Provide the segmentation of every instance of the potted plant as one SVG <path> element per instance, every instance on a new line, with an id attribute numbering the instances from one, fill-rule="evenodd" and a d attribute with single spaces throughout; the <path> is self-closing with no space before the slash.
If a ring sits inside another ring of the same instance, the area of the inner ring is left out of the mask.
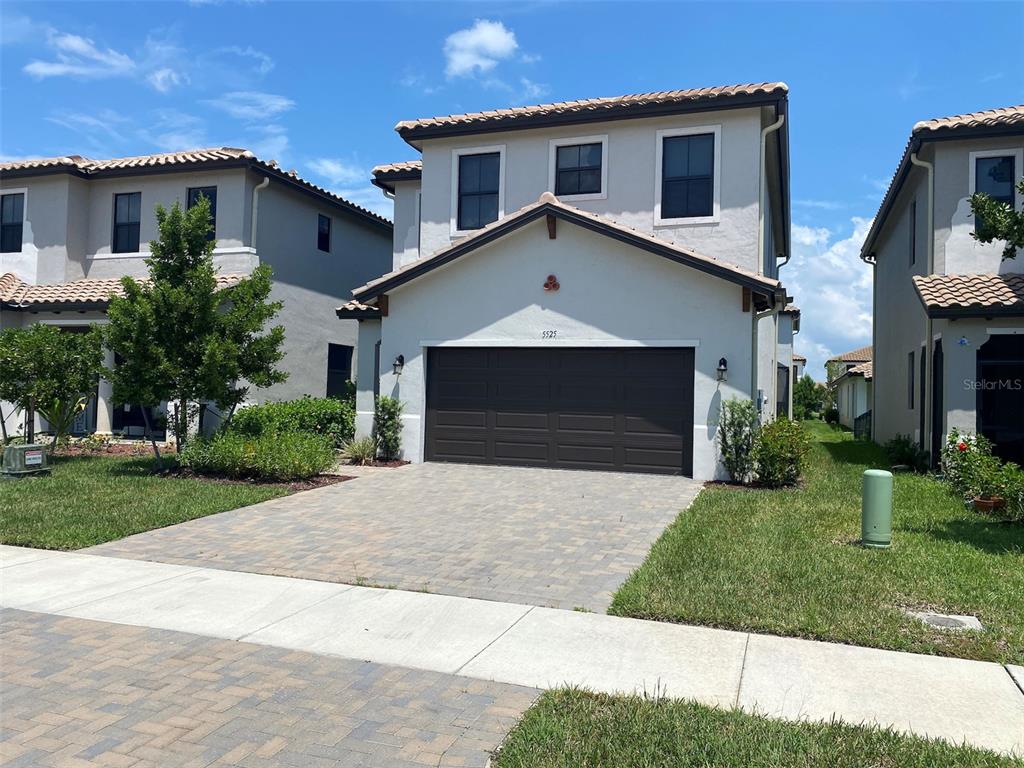
<path id="1" fill-rule="evenodd" d="M 1004 484 L 1004 475 L 999 459 L 991 455 L 977 455 L 971 468 L 969 488 L 974 506 L 977 511 L 990 513 L 1005 507 Z"/>

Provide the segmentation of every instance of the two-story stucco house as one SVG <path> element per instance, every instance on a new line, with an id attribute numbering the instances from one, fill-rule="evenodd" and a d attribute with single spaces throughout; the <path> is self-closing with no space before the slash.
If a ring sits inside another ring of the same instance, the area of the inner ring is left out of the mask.
<path id="1" fill-rule="evenodd" d="M 870 431 L 873 379 L 873 348 L 867 346 L 836 355 L 826 361 L 826 367 L 834 370 L 830 384 L 833 389 L 840 424 L 856 432 L 858 436 L 868 436 Z"/>
<path id="2" fill-rule="evenodd" d="M 968 203 L 972 193 L 983 192 L 1020 210 L 1024 201 L 1016 187 L 1024 177 L 1024 105 L 919 122 L 914 127 L 893 180 L 863 246 L 860 256 L 874 267 L 874 439 L 882 443 L 898 434 L 912 435 L 936 459 L 943 437 L 952 429 L 986 434 L 1005 458 L 1024 462 L 1024 254 L 1003 260 L 1003 243 L 981 244 L 971 236 L 977 225 Z"/>
<path id="3" fill-rule="evenodd" d="M 2 243 L 0 249 L 0 327 L 17 327 L 39 322 L 73 328 L 103 321 L 108 299 L 122 275 L 145 278 L 149 241 L 158 236 L 154 206 L 191 205 L 206 195 L 214 210 L 215 265 L 224 284 L 265 262 L 273 268 L 273 298 L 284 303 L 276 322 L 285 327 L 283 368 L 290 376 L 285 383 L 251 393 L 254 401 L 340 393 L 350 378 L 357 339 L 357 322 L 330 323 L 335 306 L 357 287 L 390 266 L 391 222 L 242 149 L 217 148 L 96 161 L 78 156 L 0 163 L 0 195 L 2 199 Z M 140 409 L 112 402 L 109 383 L 100 381 L 93 401 L 76 426 L 76 431 L 137 435 L 144 429 Z"/>
<path id="4" fill-rule="evenodd" d="M 360 348 L 378 353 L 359 357 L 356 431 L 369 432 L 376 394 L 396 396 L 404 403 L 403 452 L 412 461 L 445 461 L 670 473 L 706 479 L 721 476 L 715 439 L 720 406 L 728 397 L 754 398 L 766 420 L 778 409 L 779 377 L 790 383 L 793 320 L 777 270 L 789 257 L 789 212 L 787 87 L 779 82 L 603 98 L 400 122 L 395 130 L 422 158 L 375 169 L 375 183 L 395 200 L 394 269 L 359 289 L 337 315 L 360 320 Z"/>

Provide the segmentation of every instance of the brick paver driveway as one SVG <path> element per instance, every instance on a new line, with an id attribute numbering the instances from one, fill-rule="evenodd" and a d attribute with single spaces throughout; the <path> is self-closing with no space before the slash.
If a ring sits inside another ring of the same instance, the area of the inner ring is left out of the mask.
<path id="1" fill-rule="evenodd" d="M 649 475 L 426 463 L 372 473 L 347 482 L 184 523 L 91 548 L 89 553 L 348 583 L 359 583 L 561 608 L 607 609 L 614 591 L 643 560 L 654 540 L 696 496 L 701 484 L 684 478 Z"/>
<path id="2" fill-rule="evenodd" d="M 0 610 L 0 763 L 7 768 L 26 766 L 101 766 L 131 768 L 200 768 L 205 766 L 379 768 L 438 766 L 486 766 L 490 753 L 539 694 L 534 689 L 165 631 L 11 610 Z"/>

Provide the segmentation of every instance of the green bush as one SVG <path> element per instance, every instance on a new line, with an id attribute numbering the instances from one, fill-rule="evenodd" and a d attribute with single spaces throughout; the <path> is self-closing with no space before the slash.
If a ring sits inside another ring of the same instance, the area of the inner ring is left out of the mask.
<path id="1" fill-rule="evenodd" d="M 941 450 L 941 466 L 945 480 L 954 492 L 966 500 L 970 500 L 979 495 L 986 475 L 991 475 L 994 468 L 993 463 L 999 463 L 992 455 L 992 445 L 984 436 L 961 432 L 954 428 L 948 434 Z"/>
<path id="2" fill-rule="evenodd" d="M 754 405 L 750 400 L 735 398 L 731 398 L 722 404 L 717 434 L 722 461 L 731 479 L 735 482 L 747 482 L 754 469 L 754 450 L 759 429 L 759 419 Z"/>
<path id="3" fill-rule="evenodd" d="M 342 458 L 356 465 L 365 465 L 372 464 L 376 458 L 377 452 L 377 446 L 373 436 L 366 436 L 366 437 L 355 439 L 346 444 L 342 449 Z"/>
<path id="4" fill-rule="evenodd" d="M 322 435 L 296 432 L 268 433 L 254 437 L 232 432 L 217 434 L 209 439 L 192 439 L 179 456 L 180 465 L 201 474 L 215 474 L 237 479 L 245 478 L 279 482 L 306 479 L 319 474 L 332 467 L 335 461 L 335 452 L 330 439 Z"/>
<path id="5" fill-rule="evenodd" d="M 824 421 L 828 424 L 834 426 L 839 424 L 839 412 L 837 408 L 833 407 L 828 407 L 823 414 Z"/>
<path id="6" fill-rule="evenodd" d="M 769 487 L 780 487 L 795 484 L 799 479 L 802 470 L 804 458 L 810 448 L 810 441 L 805 431 L 799 422 L 783 418 L 778 418 L 761 428 L 754 451 L 756 477 L 763 484 Z"/>
<path id="7" fill-rule="evenodd" d="M 379 456 L 383 461 L 391 461 L 398 458 L 401 447 L 401 416 L 403 408 L 402 402 L 398 399 L 383 395 L 378 397 L 374 417 L 374 438 Z"/>
<path id="8" fill-rule="evenodd" d="M 1024 469 L 1011 461 L 1002 467 L 1000 481 L 1002 488 L 1002 494 L 1007 502 L 1002 514 L 1009 520 L 1024 523 Z"/>
<path id="9" fill-rule="evenodd" d="M 227 431 L 251 437 L 299 432 L 326 436 L 334 446 L 339 448 L 351 440 L 354 434 L 354 405 L 348 401 L 331 398 L 318 398 L 304 397 L 299 399 L 246 407 L 235 412 Z"/>
<path id="10" fill-rule="evenodd" d="M 915 472 L 924 473 L 929 469 L 929 453 L 923 449 L 908 435 L 899 434 L 885 443 L 884 448 L 889 460 L 892 465 L 905 465 Z"/>

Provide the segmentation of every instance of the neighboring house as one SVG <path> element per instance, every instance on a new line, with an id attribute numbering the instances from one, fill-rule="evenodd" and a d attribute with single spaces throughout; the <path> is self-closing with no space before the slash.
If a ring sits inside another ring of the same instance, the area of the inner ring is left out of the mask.
<path id="1" fill-rule="evenodd" d="M 871 345 L 837 355 L 826 360 L 826 368 L 830 376 L 829 384 L 833 391 L 840 424 L 854 430 L 858 418 L 862 418 L 862 423 L 870 420 L 871 400 L 873 373 L 873 351 Z"/>
<path id="2" fill-rule="evenodd" d="M 378 350 L 375 361 L 361 356 L 356 429 L 362 435 L 371 429 L 375 394 L 390 395 L 403 401 L 403 453 L 411 461 L 443 461 L 671 473 L 707 479 L 722 475 L 715 441 L 720 405 L 730 397 L 753 398 L 766 420 L 776 414 L 779 364 L 789 369 L 792 315 L 781 316 L 788 302 L 777 272 L 790 256 L 787 87 L 779 83 L 690 90 L 578 101 L 401 122 L 395 129 L 422 159 L 376 168 L 374 181 L 395 199 L 394 270 L 354 292 L 354 300 L 338 309 L 338 317 L 360 319 L 360 348 Z"/>
<path id="3" fill-rule="evenodd" d="M 978 191 L 1004 201 L 1019 211 L 1024 203 L 1016 187 L 1024 177 L 1024 105 L 917 122 L 860 254 L 874 269 L 874 343 L 879 371 L 873 406 L 876 441 L 883 442 L 898 434 L 912 435 L 936 459 L 945 434 L 953 428 L 985 434 L 1004 458 L 1024 462 L 1024 253 L 1003 261 L 1003 243 L 982 244 L 971 238 L 976 226 L 968 198 Z"/>
<path id="4" fill-rule="evenodd" d="M 0 251 L 0 327 L 16 327 L 41 322 L 74 329 L 105 320 L 105 307 L 121 276 L 145 277 L 149 241 L 158 237 L 154 206 L 191 205 L 203 194 L 210 199 L 214 210 L 215 265 L 223 285 L 264 262 L 273 268 L 273 298 L 284 303 L 276 322 L 285 327 L 283 369 L 289 373 L 288 382 L 251 393 L 254 401 L 340 394 L 351 376 L 358 324 L 323 321 L 354 288 L 389 267 L 392 223 L 239 148 L 216 148 L 108 160 L 91 160 L 78 156 L 0 163 L 0 194 L 2 198 L 2 247 Z M 139 408 L 112 403 L 109 383 L 101 381 L 91 404 L 75 426 L 78 433 L 142 434 L 143 421 Z M 0 405 L 7 417 L 11 407 Z"/>
<path id="5" fill-rule="evenodd" d="M 794 383 L 804 376 L 807 361 L 805 357 L 795 353 L 792 357 L 793 377 Z"/>

